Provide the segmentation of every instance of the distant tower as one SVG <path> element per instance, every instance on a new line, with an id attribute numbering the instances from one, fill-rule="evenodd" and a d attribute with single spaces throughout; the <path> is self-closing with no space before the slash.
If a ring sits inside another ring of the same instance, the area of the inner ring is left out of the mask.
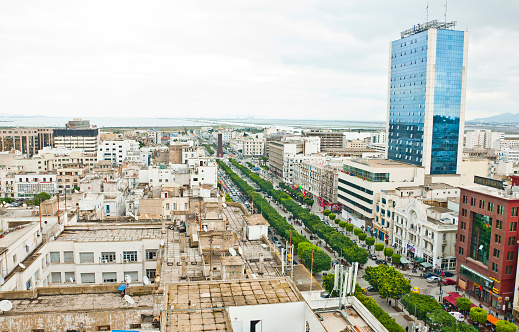
<path id="1" fill-rule="evenodd" d="M 217 150 L 217 157 L 219 158 L 223 157 L 223 145 L 222 138 L 221 127 L 219 127 L 218 137 Z"/>

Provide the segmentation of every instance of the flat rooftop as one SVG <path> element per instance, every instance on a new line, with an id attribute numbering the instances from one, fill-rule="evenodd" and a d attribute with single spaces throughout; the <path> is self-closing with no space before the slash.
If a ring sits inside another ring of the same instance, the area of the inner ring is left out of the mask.
<path id="1" fill-rule="evenodd" d="M 167 292 L 167 304 L 174 309 L 205 309 L 251 305 L 285 303 L 298 302 L 303 301 L 303 298 L 287 278 L 270 278 L 268 279 L 244 279 L 225 281 L 207 281 L 169 284 L 165 286 L 165 292 Z"/>
<path id="2" fill-rule="evenodd" d="M 32 224 L 27 224 L 22 226 L 18 229 L 7 232 L 2 232 L 3 237 L 1 238 L 0 239 L 0 253 L 4 252 L 3 251 L 2 248 L 8 248 L 17 241 L 29 232 L 29 231 L 34 228 L 30 226 L 36 226 L 36 223 Z"/>
<path id="3" fill-rule="evenodd" d="M 131 241 L 138 241 L 144 239 L 161 239 L 161 228 L 159 225 L 147 226 L 134 226 L 110 224 L 110 225 L 83 227 L 69 226 L 68 225 L 55 241 L 91 242 L 108 242 Z"/>
<path id="4" fill-rule="evenodd" d="M 232 330 L 232 325 L 231 327 L 229 316 L 226 310 L 222 309 L 218 310 L 206 309 L 208 310 L 192 311 L 176 311 L 166 312 L 166 331 L 196 332 L 207 331 L 213 332 L 224 331 L 228 331 Z"/>
<path id="5" fill-rule="evenodd" d="M 254 214 L 252 215 L 244 215 L 243 218 L 249 226 L 258 225 L 269 225 L 269 224 L 264 217 L 260 214 Z"/>
<path id="6" fill-rule="evenodd" d="M 391 160 L 369 159 L 352 159 L 353 162 L 363 165 L 375 168 L 404 168 L 402 167 L 411 168 L 418 168 L 421 166 L 418 166 L 410 164 L 403 163 Z"/>
<path id="7" fill-rule="evenodd" d="M 460 187 L 463 189 L 473 191 L 479 193 L 485 194 L 496 197 L 509 200 L 519 200 L 519 192 L 510 192 L 510 194 L 507 194 L 505 190 L 486 186 L 482 185 L 476 185 L 474 186 L 466 186 Z"/>

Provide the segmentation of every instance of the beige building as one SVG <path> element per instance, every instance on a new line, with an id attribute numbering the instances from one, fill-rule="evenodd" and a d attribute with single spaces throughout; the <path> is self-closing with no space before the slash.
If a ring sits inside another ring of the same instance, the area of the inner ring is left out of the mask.
<path id="1" fill-rule="evenodd" d="M 57 176 L 56 177 L 58 189 L 58 192 L 62 193 L 66 192 L 69 193 L 73 191 L 75 187 L 80 187 L 81 180 L 89 170 L 83 166 L 67 166 L 63 167 L 57 169 L 56 172 Z"/>
<path id="2" fill-rule="evenodd" d="M 35 154 L 44 147 L 53 145 L 53 129 L 47 128 L 21 128 L 19 129 L 11 128 L 0 130 L 0 138 L 2 151 L 18 150 L 24 154 L 31 156 Z"/>

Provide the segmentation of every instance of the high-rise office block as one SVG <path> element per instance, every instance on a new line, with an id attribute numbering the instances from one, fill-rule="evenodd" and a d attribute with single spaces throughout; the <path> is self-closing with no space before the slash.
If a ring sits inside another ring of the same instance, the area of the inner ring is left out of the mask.
<path id="1" fill-rule="evenodd" d="M 463 142 L 466 87 L 466 74 L 468 43 L 468 32 L 454 30 L 455 22 L 440 22 L 433 20 L 422 25 L 418 25 L 401 33 L 401 38 L 392 42 L 390 46 L 390 57 L 388 107 L 387 121 L 388 159 L 423 166 L 427 174 L 455 174 L 460 172 Z"/>

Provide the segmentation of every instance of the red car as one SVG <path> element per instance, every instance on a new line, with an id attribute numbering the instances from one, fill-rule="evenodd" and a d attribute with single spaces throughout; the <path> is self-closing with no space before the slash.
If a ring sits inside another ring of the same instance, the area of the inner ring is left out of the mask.
<path id="1" fill-rule="evenodd" d="M 445 285 L 454 285 L 457 283 L 454 280 L 450 279 L 444 279 L 443 282 Z"/>

